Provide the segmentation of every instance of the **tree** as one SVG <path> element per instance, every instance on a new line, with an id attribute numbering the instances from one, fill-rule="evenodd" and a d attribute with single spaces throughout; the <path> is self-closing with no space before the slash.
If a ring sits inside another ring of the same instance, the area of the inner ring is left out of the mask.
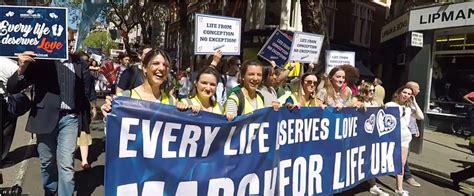
<path id="1" fill-rule="evenodd" d="M 324 35 L 324 41 L 322 46 L 321 51 L 324 51 L 330 48 L 328 28 L 324 4 L 324 0 L 301 0 L 301 12 L 303 24 L 303 32 L 314 33 Z M 324 64 L 325 60 L 325 55 L 320 55 L 319 60 L 320 64 Z M 320 71 L 323 66 L 319 66 L 316 68 Z"/>
<path id="2" fill-rule="evenodd" d="M 140 6 L 140 0 L 131 0 L 127 3 L 121 3 L 114 1 L 110 1 L 108 5 L 110 10 L 107 14 L 107 21 L 113 23 L 116 28 L 122 32 L 120 36 L 122 35 L 125 48 L 128 54 L 132 53 L 129 36 L 127 34 L 139 24 L 139 18 L 141 15 L 135 7 Z"/>
<path id="3" fill-rule="evenodd" d="M 165 1 L 144 0 L 129 0 L 128 3 L 120 3 L 116 1 L 109 1 L 109 11 L 107 15 L 107 21 L 112 22 L 116 28 L 122 32 L 121 35 L 123 38 L 125 48 L 128 54 L 132 52 L 131 48 L 130 41 L 128 34 L 131 30 L 139 26 L 141 27 L 141 42 L 144 44 L 150 44 L 152 39 L 151 34 L 151 30 L 152 26 L 151 22 L 159 21 L 160 26 L 161 25 L 159 29 L 164 29 L 164 25 L 166 18 L 167 20 L 168 12 L 167 5 Z"/>
<path id="4" fill-rule="evenodd" d="M 152 28 L 164 30 L 165 25 L 168 15 L 168 8 L 166 4 L 162 2 L 145 1 L 146 0 L 143 2 L 143 6 L 138 6 L 135 8 L 139 9 L 138 13 L 141 13 L 141 17 L 138 18 L 139 24 L 141 27 L 142 44 L 151 44 L 153 39 L 151 34 Z M 154 23 L 155 24 L 160 25 L 157 27 L 153 27 Z M 154 22 L 152 25 L 151 22 Z"/>
<path id="5" fill-rule="evenodd" d="M 108 34 L 107 31 L 96 31 L 98 32 L 93 32 L 89 33 L 83 43 L 84 48 L 88 48 L 89 47 L 94 48 L 98 48 L 102 49 L 104 53 L 109 53 L 110 49 L 114 49 L 118 48 L 118 45 L 112 41 L 112 40 Z"/>

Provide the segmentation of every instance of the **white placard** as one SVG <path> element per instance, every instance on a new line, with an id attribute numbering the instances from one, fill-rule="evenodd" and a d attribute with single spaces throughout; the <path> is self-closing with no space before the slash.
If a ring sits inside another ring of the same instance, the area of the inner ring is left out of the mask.
<path id="1" fill-rule="evenodd" d="M 436 29 L 463 26 L 474 25 L 474 2 L 466 2 L 462 3 L 459 3 L 442 6 L 431 7 L 423 9 L 413 10 L 410 13 L 409 31 Z"/>
<path id="2" fill-rule="evenodd" d="M 411 46 L 419 47 L 423 47 L 423 33 L 414 32 L 410 32 L 412 33 L 411 36 Z"/>
<path id="3" fill-rule="evenodd" d="M 320 53 L 322 44 L 324 40 L 324 35 L 315 34 L 300 32 L 295 32 L 293 38 L 292 46 L 291 47 L 289 61 L 298 61 L 304 63 L 317 63 L 319 58 Z"/>
<path id="4" fill-rule="evenodd" d="M 215 50 L 220 49 L 223 55 L 240 55 L 241 31 L 241 18 L 235 18 L 200 14 L 195 14 L 195 35 L 194 50 L 194 54 L 200 55 L 209 54 L 213 54 Z"/>
<path id="5" fill-rule="evenodd" d="M 351 65 L 355 67 L 355 52 L 349 51 L 340 51 L 330 50 L 326 50 L 326 67 L 325 71 L 327 74 L 335 67 L 342 65 L 347 64 Z"/>
<path id="6" fill-rule="evenodd" d="M 407 32 L 408 30 L 409 17 L 409 13 L 405 13 L 405 14 L 401 16 L 390 22 L 382 27 L 381 35 L 381 39 L 380 42 L 382 43 L 393 38 L 403 34 Z"/>

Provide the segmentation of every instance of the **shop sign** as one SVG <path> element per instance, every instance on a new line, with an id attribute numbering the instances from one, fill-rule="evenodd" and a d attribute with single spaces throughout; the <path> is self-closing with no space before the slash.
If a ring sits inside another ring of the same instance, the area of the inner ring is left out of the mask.
<path id="1" fill-rule="evenodd" d="M 339 66 L 340 65 L 348 64 L 354 66 L 355 68 L 355 52 L 349 51 L 340 51 L 330 50 L 326 50 L 326 68 L 325 70 L 327 74 L 335 67 Z"/>
<path id="2" fill-rule="evenodd" d="M 210 15 L 200 14 L 196 14 L 195 25 L 195 36 L 194 53 L 197 55 L 209 54 L 213 54 L 216 50 L 220 49 L 223 55 L 240 55 L 241 31 L 241 19 L 237 18 L 226 17 Z"/>
<path id="3" fill-rule="evenodd" d="M 411 32 L 411 46 L 418 47 L 423 47 L 423 33 L 413 32 Z"/>
<path id="4" fill-rule="evenodd" d="M 434 7 L 424 9 L 412 10 L 410 13 L 409 31 L 421 30 L 436 29 L 452 27 L 466 26 L 470 25 L 474 25 L 474 2 L 467 2 L 463 3 L 460 3 Z"/>
<path id="5" fill-rule="evenodd" d="M 382 28 L 381 34 L 381 38 L 380 42 L 382 43 L 393 38 L 403 34 L 407 32 L 408 30 L 409 17 L 409 13 L 405 13 L 405 14 L 390 22 L 384 26 Z"/>

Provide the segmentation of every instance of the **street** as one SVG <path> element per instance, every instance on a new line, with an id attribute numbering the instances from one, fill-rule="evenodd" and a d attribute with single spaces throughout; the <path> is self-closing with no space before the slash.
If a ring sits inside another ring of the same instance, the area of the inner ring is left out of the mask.
<path id="1" fill-rule="evenodd" d="M 42 195 L 41 180 L 39 170 L 39 160 L 33 144 L 27 144 L 33 141 L 28 133 L 18 130 L 24 128 L 26 121 L 25 115 L 18 122 L 14 145 L 11 150 L 9 156 L 13 160 L 13 164 L 5 166 L 6 174 L 4 171 L 4 177 L 6 182 L 3 186 L 12 186 L 16 178 L 20 179 L 23 187 L 23 195 L 29 195 L 36 196 Z M 89 162 L 92 168 L 87 171 L 82 171 L 80 164 L 80 156 L 79 151 L 76 151 L 76 156 L 75 167 L 77 171 L 75 175 L 76 181 L 76 191 L 77 195 L 104 195 L 104 190 L 105 152 L 105 138 L 103 130 L 103 123 L 99 116 L 91 125 L 91 134 L 93 138 L 93 142 L 89 150 Z M 413 187 L 405 183 L 404 186 L 412 195 L 434 195 L 439 196 L 472 195 L 474 188 L 468 184 L 464 183 L 461 184 L 461 190 L 457 190 L 451 185 L 451 180 L 424 170 L 417 169 L 412 167 L 412 172 L 419 183 L 422 184 L 422 187 Z M 391 195 L 394 195 L 395 178 L 387 176 L 378 178 L 377 183 L 380 187 Z M 371 195 L 368 191 L 368 183 L 362 183 L 352 189 L 338 195 Z M 444 136 L 453 139 L 457 139 L 462 143 L 462 139 L 449 136 Z M 25 176 L 14 177 L 10 174 L 21 175 Z M 425 149 L 425 152 L 429 153 L 431 152 Z M 28 165 L 25 166 L 25 160 Z M 440 151 L 444 150 L 440 147 Z M 415 160 L 415 154 L 413 159 Z"/>

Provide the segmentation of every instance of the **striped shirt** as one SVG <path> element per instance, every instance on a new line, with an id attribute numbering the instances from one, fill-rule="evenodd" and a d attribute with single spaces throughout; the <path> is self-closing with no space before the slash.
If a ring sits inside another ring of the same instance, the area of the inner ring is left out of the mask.
<path id="1" fill-rule="evenodd" d="M 74 102 L 75 94 L 75 81 L 76 77 L 74 67 L 74 65 L 68 61 L 63 61 L 65 62 L 57 62 L 56 65 L 57 72 L 60 90 L 60 94 L 61 102 L 60 109 L 63 110 L 74 110 L 75 108 L 75 100 Z"/>

